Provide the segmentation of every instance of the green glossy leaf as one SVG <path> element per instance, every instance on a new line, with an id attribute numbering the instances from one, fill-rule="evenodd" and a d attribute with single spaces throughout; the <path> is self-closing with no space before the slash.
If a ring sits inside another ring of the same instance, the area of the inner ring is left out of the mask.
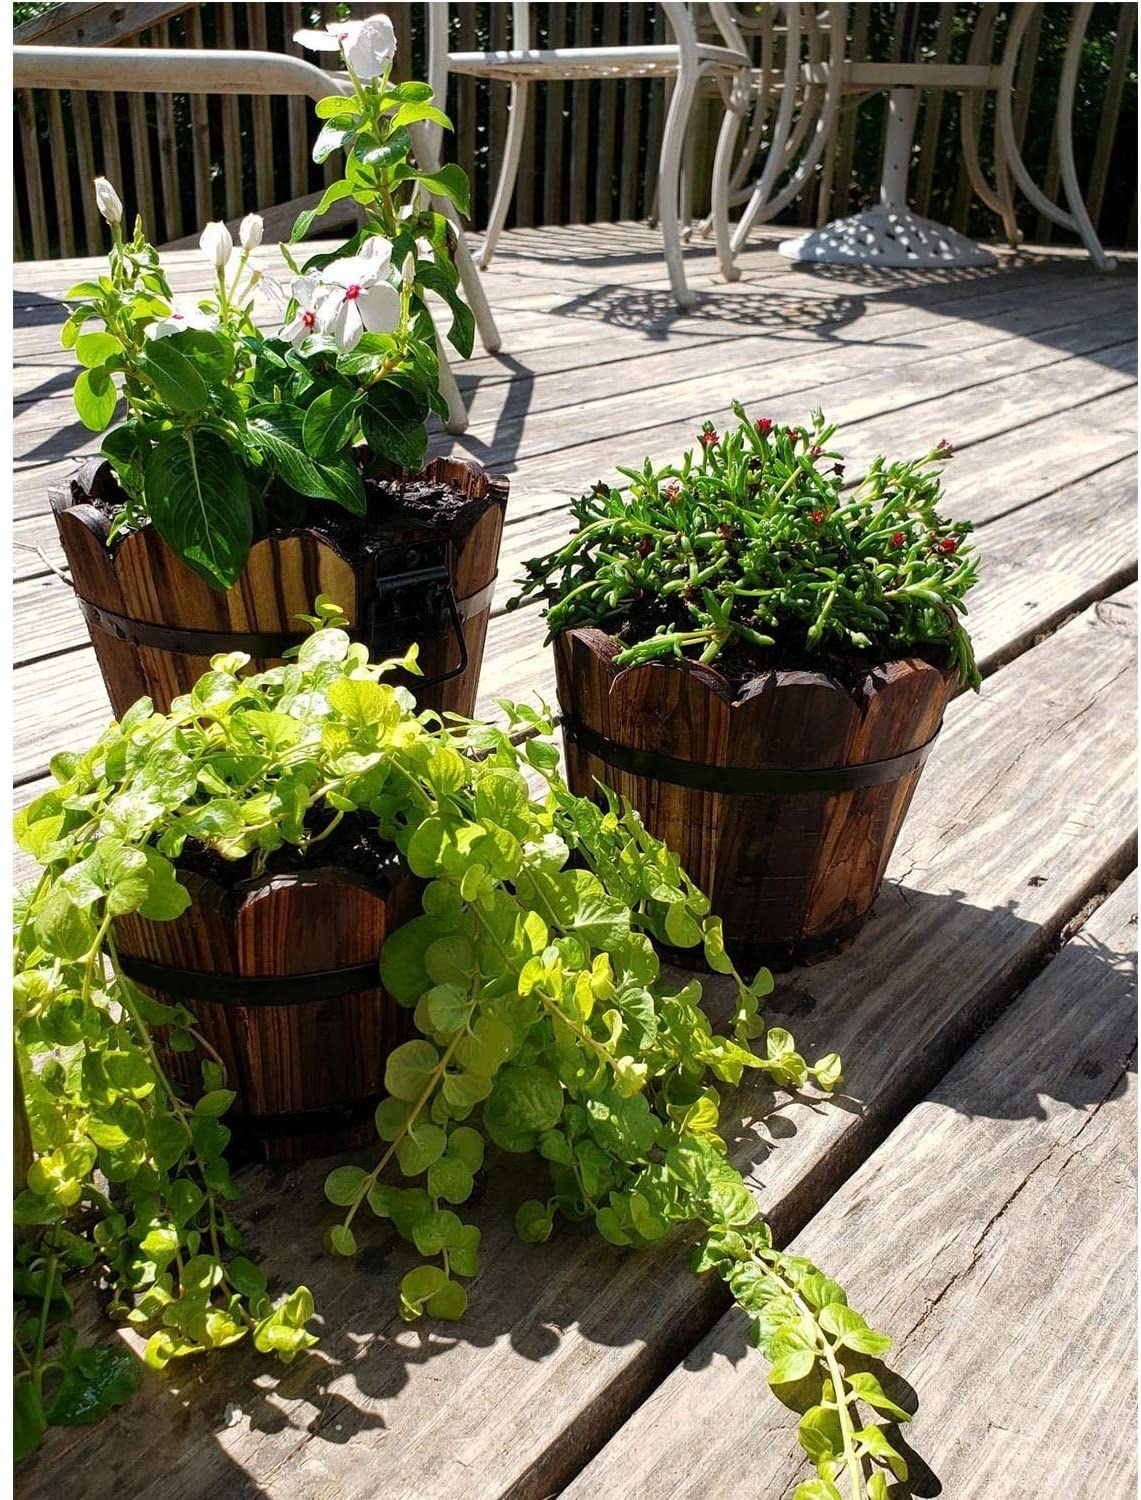
<path id="1" fill-rule="evenodd" d="M 227 445 L 210 430 L 169 436 L 155 446 L 145 465 L 144 480 L 148 510 L 159 534 L 183 562 L 215 589 L 232 588 L 244 567 L 253 533 L 252 511 L 246 481 Z"/>
<path id="2" fill-rule="evenodd" d="M 113 418 L 118 401 L 118 391 L 109 373 L 101 367 L 94 369 L 84 369 L 77 378 L 73 395 L 75 409 L 84 425 L 93 431 L 100 431 L 107 427 Z"/>
<path id="3" fill-rule="evenodd" d="M 210 394 L 205 381 L 197 368 L 180 350 L 178 346 L 183 335 L 175 334 L 168 338 L 150 340 L 144 351 L 137 359 L 136 367 L 142 376 L 153 383 L 161 400 L 175 412 L 188 413 L 203 411 L 210 403 Z"/>

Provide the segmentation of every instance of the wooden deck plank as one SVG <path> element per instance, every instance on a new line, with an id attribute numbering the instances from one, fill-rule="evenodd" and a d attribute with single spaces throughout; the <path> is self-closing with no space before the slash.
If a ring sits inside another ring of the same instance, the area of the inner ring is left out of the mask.
<path id="1" fill-rule="evenodd" d="M 901 1431 L 920 1494 L 946 1494 L 960 1500 L 1036 1500 L 1047 1495 L 1076 1500 L 1128 1500 L 1137 1493 L 1135 1350 L 1136 1008 L 1137 880 L 1135 872 L 1099 909 L 995 1026 L 903 1121 L 792 1243 L 797 1252 L 836 1268 L 854 1302 L 876 1327 L 897 1337 L 887 1364 L 895 1379 L 918 1394 L 918 1415 Z M 748 1344 L 748 1319 L 734 1308 L 563 1493 L 566 1500 L 624 1493 L 646 1500 L 740 1500 L 785 1495 L 805 1472 L 792 1415 L 764 1397 L 765 1360 Z"/>
<path id="2" fill-rule="evenodd" d="M 586 448 L 640 441 L 644 431 L 686 421 L 693 427 L 705 417 L 729 420 L 729 399 L 737 394 L 753 405 L 781 400 L 792 421 L 805 422 L 809 408 L 822 403 L 832 418 L 851 424 L 893 400 L 897 410 L 1084 355 L 1112 365 L 1112 351 L 1132 338 L 1124 319 L 1134 303 L 1131 285 L 1102 293 L 1092 304 L 1086 295 L 1064 300 L 1055 314 L 1053 301 L 1036 302 L 1022 312 L 1030 333 L 995 333 L 988 326 L 958 325 L 912 337 L 886 355 L 877 344 L 824 343 L 792 357 L 774 338 L 762 337 L 733 349 L 733 387 L 726 389 L 725 352 L 718 343 L 698 346 L 680 360 L 674 350 L 636 360 L 631 371 L 618 363 L 598 366 L 577 401 L 548 398 L 531 409 L 536 387 L 564 386 L 562 375 L 476 387 L 472 403 L 472 428 L 446 446 L 511 474 L 525 462 L 553 454 L 572 464 Z M 17 408 L 12 431 L 24 464 L 42 463 L 64 451 L 97 452 L 101 439 L 77 421 L 69 393 Z"/>
<path id="3" fill-rule="evenodd" d="M 275 1500 L 336 1494 L 339 1500 L 551 1495 L 561 1488 L 725 1309 L 718 1289 L 687 1274 L 680 1244 L 644 1256 L 618 1252 L 584 1229 L 565 1231 L 545 1247 L 522 1247 L 511 1235 L 509 1205 L 528 1195 L 528 1167 L 513 1160 L 473 1212 L 484 1231 L 484 1263 L 464 1325 L 415 1330 L 388 1316 L 388 1298 L 406 1261 L 401 1250 L 369 1251 L 356 1266 L 321 1259 L 312 1218 L 324 1164 L 281 1174 L 261 1169 L 245 1174 L 242 1216 L 275 1278 L 309 1278 L 327 1323 L 321 1352 L 277 1377 L 239 1348 L 229 1358 L 151 1378 L 132 1405 L 88 1432 L 52 1432 L 42 1455 L 19 1476 L 21 1497 L 54 1497 L 80 1484 L 90 1500 L 120 1494 L 126 1481 L 140 1500 L 274 1493 Z M 810 1055 L 835 1045 L 847 1061 L 847 1106 L 821 1109 L 804 1100 L 780 1107 L 764 1089 L 742 1088 L 733 1102 L 742 1129 L 733 1149 L 783 1240 L 796 1232 L 1008 1001 L 1088 897 L 1134 864 L 1132 730 L 1126 712 L 1135 648 L 1135 588 L 1096 606 L 999 672 L 980 699 L 968 694 L 954 703 L 900 841 L 885 890 L 864 935 L 848 953 L 790 978 L 779 987 L 769 1015 L 790 1025 Z M 242 1413 L 226 1426 L 226 1403 Z"/>

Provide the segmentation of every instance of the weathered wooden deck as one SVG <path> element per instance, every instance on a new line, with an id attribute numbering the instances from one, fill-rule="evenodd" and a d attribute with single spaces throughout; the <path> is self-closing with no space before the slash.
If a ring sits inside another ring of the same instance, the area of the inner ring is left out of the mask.
<path id="1" fill-rule="evenodd" d="M 671 307 L 655 236 L 638 226 L 529 230 L 508 235 L 487 279 L 504 350 L 465 367 L 473 423 L 455 448 L 513 476 L 499 594 L 484 667 L 483 699 L 553 692 L 538 611 L 502 612 L 520 561 L 565 531 L 565 497 L 647 452 L 677 455 L 734 397 L 785 422 L 823 404 L 855 461 L 948 439 L 958 451 L 947 475 L 950 509 L 976 519 L 984 569 L 971 614 L 986 682 L 951 706 L 870 925 L 847 954 L 784 978 L 771 1008 L 810 1053 L 837 1048 L 845 1057 L 845 1094 L 830 1107 L 743 1087 L 734 1148 L 779 1236 L 825 1262 L 875 1324 L 894 1336 L 895 1392 L 915 1389 L 917 1417 L 901 1435 L 914 1456 L 912 1493 L 958 1500 L 1125 1500 L 1136 1493 L 1133 1335 L 1136 854 L 1134 796 L 1136 399 L 1134 266 L 1100 279 L 1077 254 L 1028 250 L 990 270 L 919 276 L 795 270 L 764 244 L 746 254 L 739 284 L 716 281 L 711 254 L 695 255 L 700 307 L 683 317 Z M 379 1241 L 352 1265 L 322 1256 L 320 1184 L 327 1166 L 245 1172 L 242 1214 L 252 1244 L 282 1285 L 309 1282 L 325 1324 L 318 1350 L 283 1373 L 243 1348 L 146 1378 L 141 1396 L 98 1428 L 57 1431 L 18 1479 L 18 1494 L 54 1500 L 266 1496 L 276 1500 L 486 1500 L 565 1494 L 583 1500 L 781 1500 L 806 1475 L 790 1414 L 766 1390 L 763 1364 L 716 1286 L 687 1272 L 685 1246 L 624 1254 L 584 1227 L 532 1248 L 514 1240 L 511 1211 L 532 1177 L 525 1162 L 490 1186 L 472 1213 L 483 1229 L 484 1264 L 463 1323 L 407 1328 L 393 1310 L 405 1252 Z M 58 348 L 59 294 L 90 262 L 17 266 L 15 452 L 15 769 L 19 802 L 43 787 L 51 752 L 87 742 L 109 714 L 84 627 L 65 585 L 42 561 L 60 562 L 45 492 L 97 445 L 71 412 L 72 359 Z M 188 289 L 206 274 L 189 254 L 177 274 Z"/>

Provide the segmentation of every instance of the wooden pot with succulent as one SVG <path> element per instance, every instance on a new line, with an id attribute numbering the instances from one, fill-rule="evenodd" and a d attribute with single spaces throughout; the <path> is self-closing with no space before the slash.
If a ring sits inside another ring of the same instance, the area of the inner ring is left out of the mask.
<path id="1" fill-rule="evenodd" d="M 544 597 L 554 650 L 569 783 L 579 794 L 596 795 L 598 781 L 628 799 L 711 898 L 732 950 L 771 961 L 803 960 L 854 935 L 871 906 L 955 684 L 978 685 L 977 669 L 960 616 L 977 567 L 964 524 L 941 520 L 939 466 L 951 453 L 945 443 L 909 463 L 877 458 L 859 484 L 845 489 L 842 462 L 830 446 L 835 431 L 818 413 L 808 429 L 780 428 L 735 406 L 739 424 L 721 436 L 707 423 L 697 448 L 679 464 L 625 471 L 626 493 L 601 484 L 575 504 L 576 533 L 564 547 L 530 563 L 523 593 Z"/>
<path id="2" fill-rule="evenodd" d="M 343 147 L 346 175 L 329 187 L 316 215 L 344 196 L 357 198 L 365 223 L 341 246 L 297 265 L 283 246 L 291 279 L 282 287 L 257 263 L 263 225 L 256 214 L 243 220 L 237 246 L 224 223 L 207 224 L 199 243 L 212 271 L 212 289 L 197 302 L 179 304 L 139 223 L 128 237 L 113 186 L 98 178 L 95 196 L 113 235 L 107 276 L 71 287 L 63 340 L 82 364 L 75 388 L 76 411 L 94 431 L 111 427 L 122 399 L 126 417 L 106 435 L 100 460 L 87 465 L 51 501 L 76 592 L 116 714 L 145 694 L 162 710 L 191 687 L 217 652 L 243 652 L 256 670 L 283 660 L 305 638 L 305 613 L 317 596 L 338 601 L 347 628 L 379 659 L 419 644 L 419 676 L 408 680 L 421 706 L 472 714 L 496 574 L 508 485 L 471 462 L 438 458 L 424 467 L 429 412 L 445 413 L 428 291 L 445 298 L 453 316 L 448 338 L 465 357 L 471 353 L 475 320 L 459 294 L 452 225 L 426 198 L 445 197 L 466 212 L 468 183 L 457 166 L 422 172 L 410 161 L 409 125 L 446 122 L 423 83 L 389 84 L 387 68 L 372 78 L 353 75 L 354 93 L 322 100 L 318 160 Z M 259 288 L 277 305 L 271 326 L 263 327 Z M 309 210 L 293 228 L 299 240 L 316 216 Z"/>

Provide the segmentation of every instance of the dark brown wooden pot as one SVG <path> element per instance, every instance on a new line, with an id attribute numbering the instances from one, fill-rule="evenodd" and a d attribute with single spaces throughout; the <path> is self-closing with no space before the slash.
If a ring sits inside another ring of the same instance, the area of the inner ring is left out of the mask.
<path id="1" fill-rule="evenodd" d="M 596 629 L 575 629 L 556 637 L 554 648 L 569 786 L 580 795 L 596 795 L 595 778 L 630 800 L 649 830 L 675 850 L 688 874 L 709 894 L 732 949 L 750 961 L 788 963 L 830 949 L 855 933 L 871 907 L 953 686 L 953 675 L 919 659 L 894 660 L 869 669 L 848 687 L 825 672 L 774 670 L 759 675 L 737 696 L 719 671 L 693 663 L 650 664 L 620 671 L 612 662 L 622 647 L 612 637 Z"/>
<path id="2" fill-rule="evenodd" d="M 239 1152 L 270 1161 L 295 1162 L 362 1144 L 374 1138 L 373 1112 L 382 1094 L 387 1053 L 407 1037 L 408 1016 L 379 985 L 378 958 L 387 935 L 419 913 L 421 884 L 393 851 L 391 869 L 376 883 L 340 865 L 262 877 L 228 890 L 195 872 L 180 873 L 193 904 L 174 921 L 154 922 L 131 913 L 116 920 L 116 943 L 124 971 L 157 1000 L 188 1007 L 207 1046 L 220 1055 L 237 1098 L 223 1122 L 232 1129 Z M 193 1093 L 201 1090 L 203 1051 L 174 1051 L 162 1043 L 164 1065 Z"/>
<path id="3" fill-rule="evenodd" d="M 218 651 L 245 651 L 251 658 L 251 672 L 279 665 L 284 649 L 303 640 L 307 632 L 296 617 L 310 613 L 319 593 L 334 598 L 374 659 L 402 654 L 415 640 L 424 677 L 405 679 L 420 707 L 471 715 L 474 711 L 509 484 L 466 460 L 434 459 L 420 477 L 452 486 L 460 495 L 489 502 L 464 528 L 450 533 L 405 527 L 394 533 L 391 547 L 365 561 L 351 561 L 327 538 L 309 527 L 273 533 L 255 542 L 238 583 L 229 592 L 216 592 L 181 563 L 149 526 L 108 547 L 109 516 L 94 503 L 115 491 L 111 467 L 97 461 L 85 467 L 67 489 L 50 495 L 60 538 L 114 712 L 118 716 L 144 694 L 164 713 L 173 698 L 189 690 Z"/>

